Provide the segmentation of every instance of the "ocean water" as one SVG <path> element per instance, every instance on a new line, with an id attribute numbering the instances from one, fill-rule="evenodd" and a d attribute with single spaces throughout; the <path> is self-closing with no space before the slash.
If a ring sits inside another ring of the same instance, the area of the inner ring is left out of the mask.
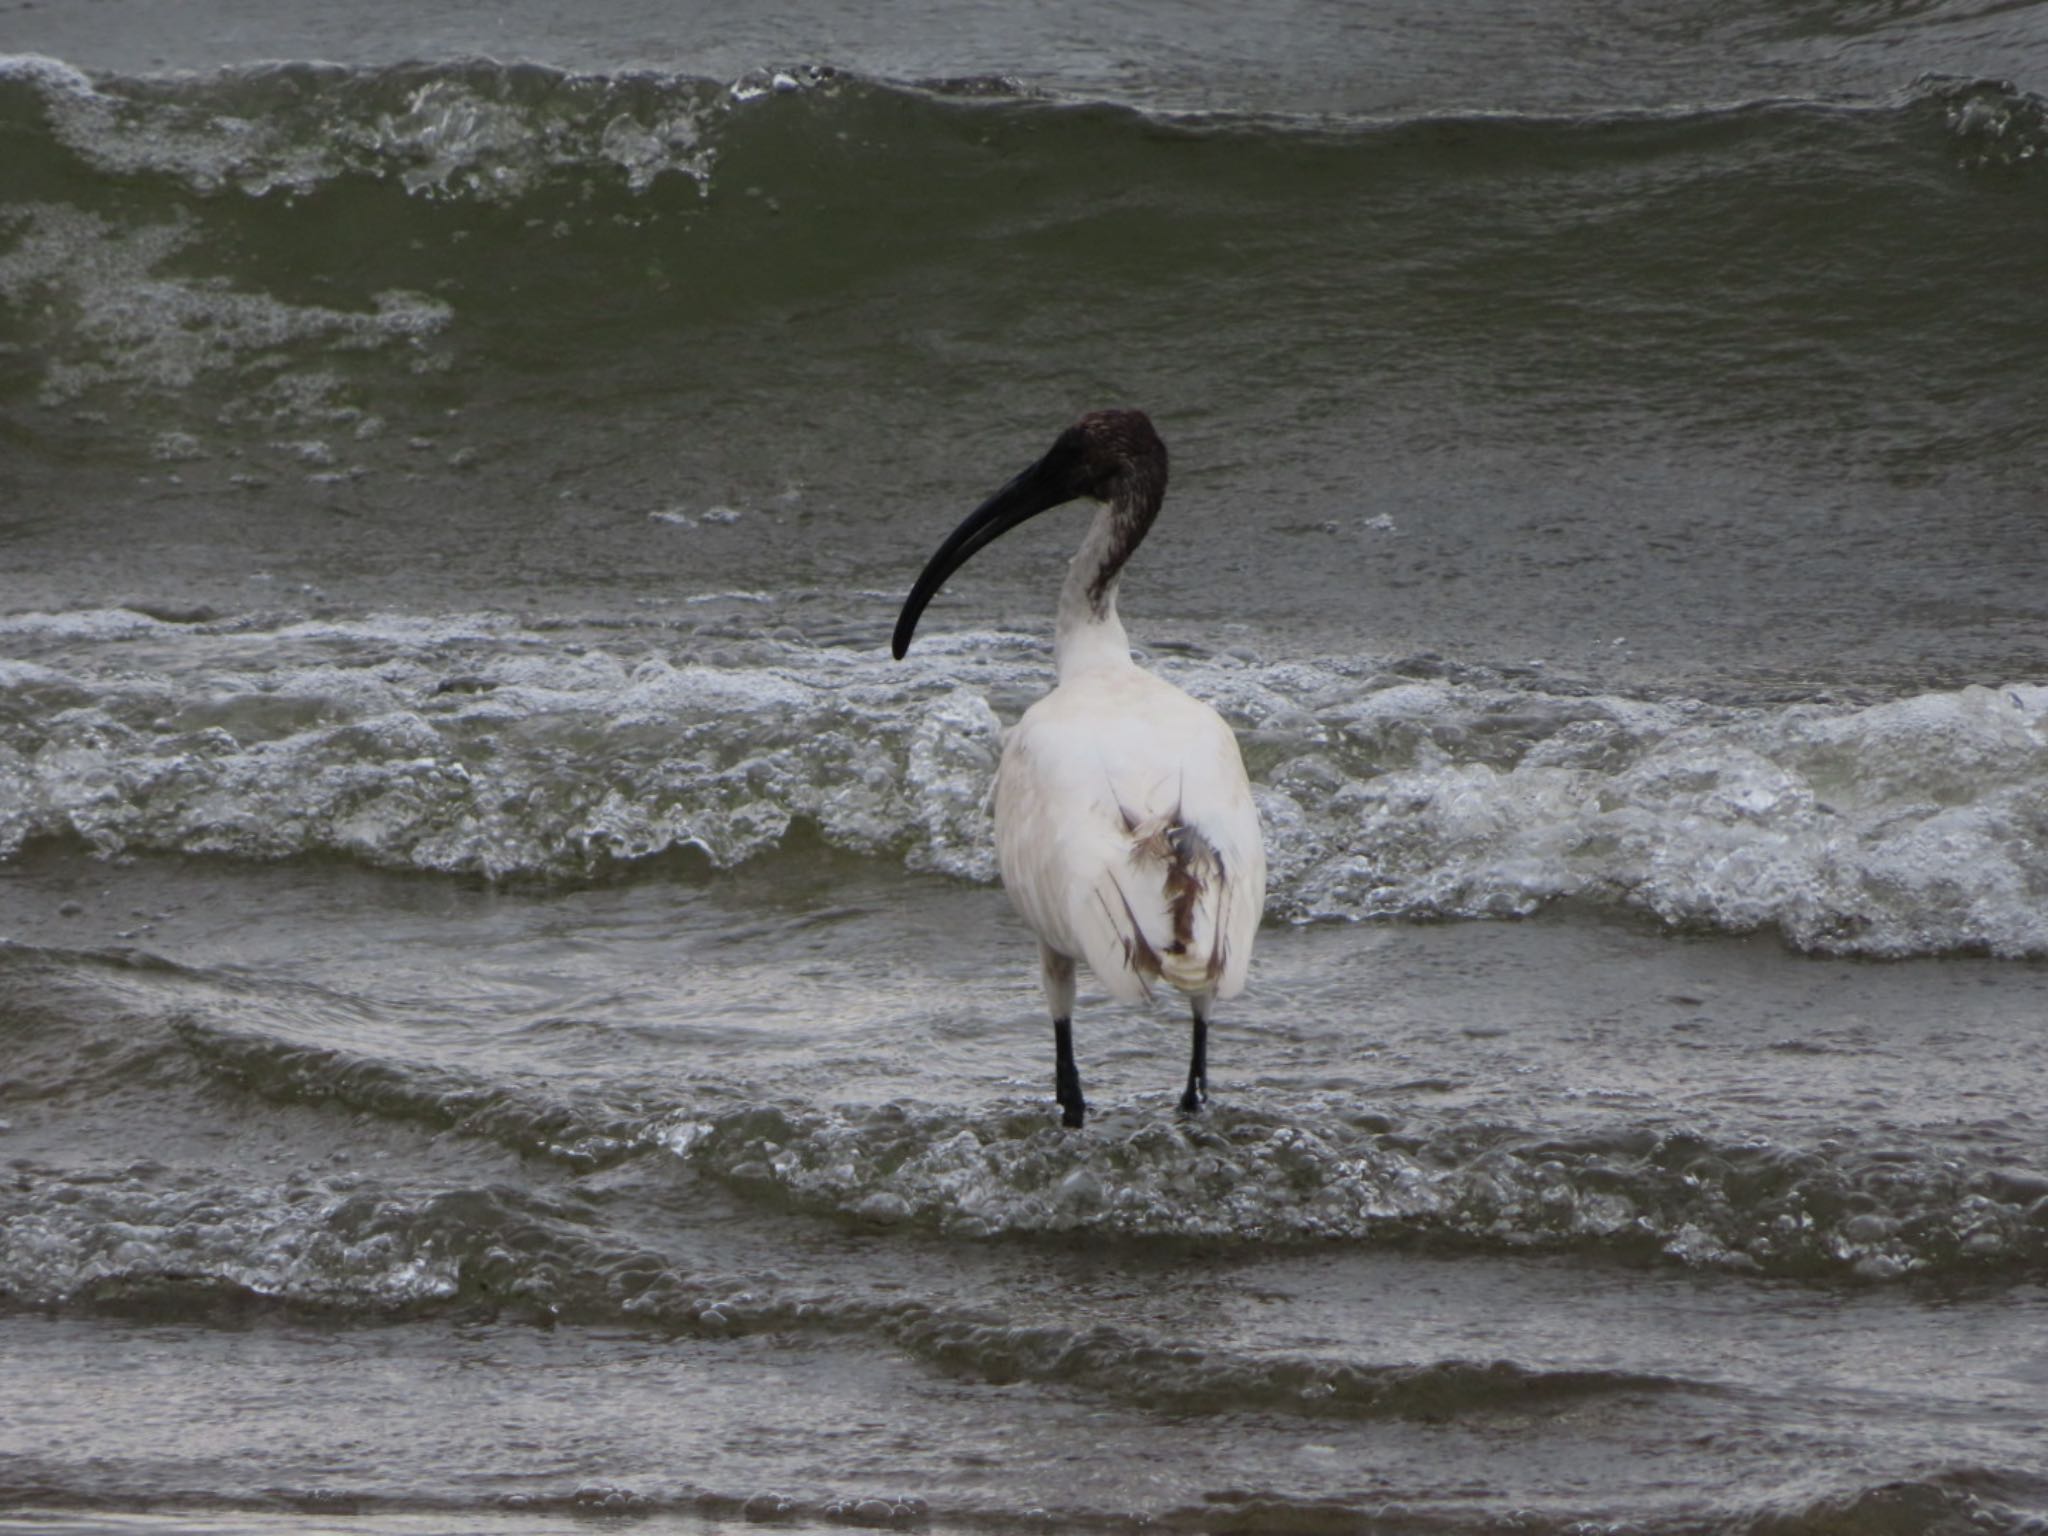
<path id="1" fill-rule="evenodd" d="M 711 7 L 101 5 L 0 0 L 0 1532 L 538 1532 L 550 1529 L 1315 1532 L 2041 1532 L 2048 1525 L 2048 544 L 2048 8 L 2003 4 L 1343 6 Z M 938 539 L 1085 408 L 1143 406 L 1173 452 L 1166 511 L 1126 578 L 1122 611 L 1145 660 L 1233 722 L 1267 827 L 1273 886 L 1249 994 L 1218 1014 L 1208 1114 L 1176 1116 L 1186 1026 L 1082 992 L 1075 1033 L 1095 1119 L 1060 1129 L 1034 947 L 996 886 L 986 794 L 1004 725 L 1049 685 L 1051 604 L 1080 515 L 1045 516 L 958 575 L 901 664 L 886 649 L 899 601 Z"/>

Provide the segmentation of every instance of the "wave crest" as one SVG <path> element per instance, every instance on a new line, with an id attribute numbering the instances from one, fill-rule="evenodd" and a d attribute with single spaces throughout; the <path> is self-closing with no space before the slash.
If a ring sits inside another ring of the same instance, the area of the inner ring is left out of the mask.
<path id="1" fill-rule="evenodd" d="M 2048 1253 L 2048 1185 L 2025 1171 L 1939 1162 L 1901 1164 L 1889 1150 L 1718 1143 L 1680 1131 L 1610 1140 L 1544 1141 L 1501 1128 L 1403 1128 L 1335 1109 L 1278 1119 L 1248 1108 L 1221 1109 L 1206 1124 L 1130 1123 L 1114 1113 L 1085 1138 L 1054 1130 L 1036 1105 L 1009 1116 L 977 1118 L 888 1107 L 846 1117 L 757 1106 L 712 1120 L 682 1119 L 652 1136 L 695 1168 L 752 1197 L 874 1226 L 909 1226 L 969 1238 L 1074 1232 L 1154 1240 L 1417 1243 L 1531 1251 L 1594 1251 L 1758 1274 L 1875 1280 L 2039 1261 Z"/>
<path id="2" fill-rule="evenodd" d="M 496 615 L 430 620 L 173 623 L 124 610 L 0 620 L 24 646 L 120 645 L 173 636 L 192 653 L 183 676 L 16 661 L 0 667 L 0 858 L 39 838 L 73 839 L 104 855 L 167 851 L 264 860 L 334 853 L 378 867 L 507 878 L 587 879 L 685 851 L 723 869 L 773 854 L 804 826 L 835 847 L 979 882 L 994 879 L 988 794 L 1002 735 L 994 706 L 1044 686 L 1036 652 L 997 636 L 956 636 L 897 666 L 872 653 L 760 640 L 722 646 L 720 663 L 590 646 L 571 647 Z M 1223 657 L 1161 662 L 1161 670 L 1233 718 L 1246 740 L 1271 853 L 1271 915 L 1296 921 L 1521 917 L 1562 899 L 1645 913 L 1672 928 L 1775 932 L 1805 951 L 1882 957 L 1948 953 L 2048 956 L 2048 686 L 1968 687 L 1867 705 L 1726 706 L 1544 690 L 1479 673 L 1420 680 L 1337 657 L 1267 666 Z"/>

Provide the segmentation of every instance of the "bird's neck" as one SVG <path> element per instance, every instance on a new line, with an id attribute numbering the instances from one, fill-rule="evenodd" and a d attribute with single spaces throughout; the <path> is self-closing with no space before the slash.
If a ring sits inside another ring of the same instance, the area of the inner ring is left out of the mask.
<path id="1" fill-rule="evenodd" d="M 1116 600 L 1122 565 L 1144 532 L 1140 527 L 1133 539 L 1129 511 L 1113 501 L 1099 506 L 1079 548 L 1069 565 L 1058 603 L 1054 648 L 1057 677 L 1063 682 L 1086 671 L 1131 664 L 1128 639 L 1117 613 Z"/>

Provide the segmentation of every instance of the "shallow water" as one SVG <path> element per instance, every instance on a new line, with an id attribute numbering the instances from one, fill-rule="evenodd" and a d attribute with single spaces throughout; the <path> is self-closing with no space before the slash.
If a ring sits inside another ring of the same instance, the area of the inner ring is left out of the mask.
<path id="1" fill-rule="evenodd" d="M 730 1527 L 1256 1531 L 2034 1531 L 2048 1524 L 2048 1144 L 2042 1125 L 2048 729 L 2039 546 L 2048 33 L 2034 7 L 1524 7 L 1478 15 L 1170 9 L 743 13 L 246 7 L 215 0 L 178 18 L 0 3 L 0 1497 L 0 1530 L 128 1533 Z M 1060 1130 L 1031 945 L 996 888 L 986 796 L 1003 726 L 1050 683 L 1049 606 L 1076 520 L 1046 517 L 956 577 L 901 665 L 884 648 L 904 588 L 939 537 L 1083 407 L 1143 404 L 1171 444 L 1173 488 L 1122 601 L 1147 663 L 1222 710 L 1243 740 L 1273 865 L 1252 990 L 1217 1019 L 1208 1114 L 1176 1116 L 1187 1024 L 1082 994 L 1076 1029 L 1092 1124 Z"/>
<path id="2" fill-rule="evenodd" d="M 1043 1022 L 1024 965 L 992 983 L 982 956 L 1017 948 L 997 893 L 818 852 L 715 873 L 529 893 L 347 868 L 27 856 L 5 884 L 11 1190 L 6 1269 L 12 1501 L 232 1530 L 276 1507 L 406 1518 L 620 1508 L 716 1521 L 777 1507 L 799 1522 L 890 1522 L 1112 1524 L 1490 1529 L 1516 1511 L 1541 1527 L 1597 1518 L 1675 1528 L 1782 1516 L 1796 1530 L 1896 1501 L 1930 1520 L 2035 1502 L 2046 1178 L 2039 1169 L 2041 972 L 1992 959 L 1869 963 L 1796 958 L 1775 940 L 1675 939 L 1647 925 L 1556 915 L 1518 924 L 1275 928 L 1261 954 L 1270 978 L 1218 1034 L 1214 1109 L 1193 1126 L 1173 1116 L 1181 1030 L 1084 1001 L 1083 1061 L 1102 1114 L 1080 1135 L 1051 1122 Z"/>

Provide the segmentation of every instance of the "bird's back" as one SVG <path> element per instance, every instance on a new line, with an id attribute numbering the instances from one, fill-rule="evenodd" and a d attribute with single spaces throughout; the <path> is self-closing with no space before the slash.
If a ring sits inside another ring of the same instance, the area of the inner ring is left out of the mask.
<path id="1" fill-rule="evenodd" d="M 1158 980 L 1191 995 L 1233 996 L 1242 989 L 1264 899 L 1265 861 L 1257 816 L 1234 735 L 1213 709 L 1128 662 L 1073 676 L 1028 710 L 1006 739 L 996 790 L 996 827 L 1003 880 L 1013 903 L 1040 938 L 1062 954 L 1085 961 L 1112 995 L 1135 1002 Z"/>

